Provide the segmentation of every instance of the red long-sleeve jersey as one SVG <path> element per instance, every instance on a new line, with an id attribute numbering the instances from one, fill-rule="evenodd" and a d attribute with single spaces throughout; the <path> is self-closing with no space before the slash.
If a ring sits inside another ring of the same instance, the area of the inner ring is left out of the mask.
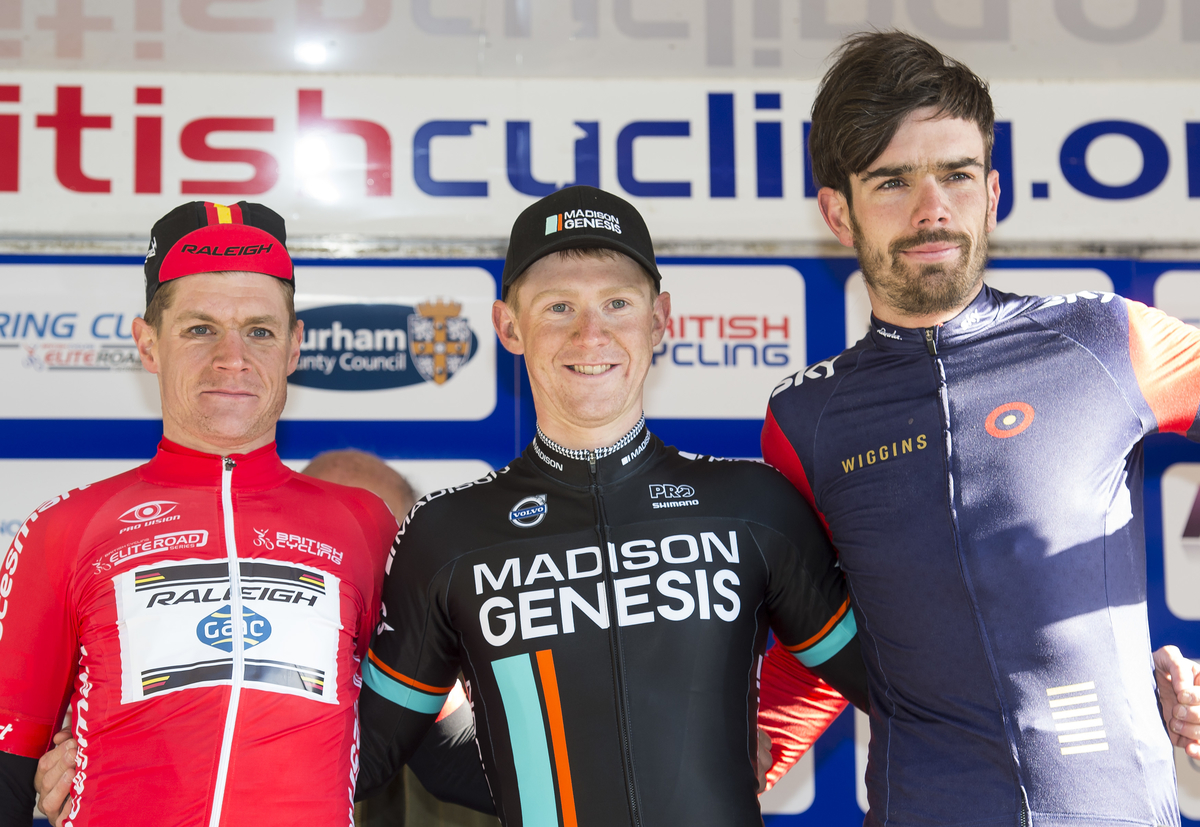
<path id="1" fill-rule="evenodd" d="M 384 562 L 397 526 L 386 506 L 371 493 L 298 475 L 281 464 L 273 445 L 227 458 L 192 451 L 164 440 L 151 462 L 119 476 L 63 494 L 40 506 L 21 527 L 3 560 L 0 582 L 0 750 L 34 758 L 44 753 L 69 701 L 79 748 L 69 824 L 180 825 L 352 823 L 352 800 L 357 769 L 359 669 L 378 611 Z"/>

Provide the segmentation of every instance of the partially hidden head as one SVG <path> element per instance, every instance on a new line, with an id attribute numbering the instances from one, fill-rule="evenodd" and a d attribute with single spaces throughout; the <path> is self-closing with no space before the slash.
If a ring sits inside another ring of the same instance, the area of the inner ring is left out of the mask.
<path id="1" fill-rule="evenodd" d="M 813 107 L 809 144 L 814 176 L 823 188 L 817 197 L 825 219 L 843 244 L 856 247 L 868 287 L 901 312 L 916 317 L 958 308 L 978 287 L 986 261 L 987 233 L 994 229 L 999 177 L 991 168 L 994 111 L 987 83 L 961 63 L 942 54 L 929 43 L 901 31 L 853 34 L 835 53 L 834 62 L 822 80 Z"/>
<path id="2" fill-rule="evenodd" d="M 294 317 L 294 269 L 286 245 L 284 219 L 264 205 L 242 202 L 229 206 L 206 202 L 192 202 L 176 208 L 155 223 L 145 265 L 147 309 L 144 319 L 134 320 L 134 335 L 144 367 L 158 376 L 165 436 L 190 447 L 221 453 L 245 452 L 270 442 L 286 400 L 286 380 L 298 361 L 302 324 Z"/>
<path id="3" fill-rule="evenodd" d="M 540 422 L 576 432 L 617 427 L 640 416 L 643 385 L 652 360 L 653 349 L 662 338 L 670 311 L 670 296 L 659 291 L 661 280 L 649 232 L 641 215 L 626 200 L 592 187 L 578 186 L 562 189 L 528 207 L 513 224 L 502 280 L 502 299 L 493 306 L 493 322 L 503 347 L 525 358 Z"/>
<path id="4" fill-rule="evenodd" d="M 383 500 L 398 519 L 403 518 L 416 502 L 412 487 L 404 477 L 376 455 L 355 449 L 340 449 L 321 453 L 306 466 L 302 473 L 309 476 L 339 484 L 368 490 Z"/>

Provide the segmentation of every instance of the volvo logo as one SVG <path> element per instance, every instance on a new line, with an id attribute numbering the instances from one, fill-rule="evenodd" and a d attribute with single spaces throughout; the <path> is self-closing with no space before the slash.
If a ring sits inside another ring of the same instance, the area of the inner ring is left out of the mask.
<path id="1" fill-rule="evenodd" d="M 510 522 L 515 526 L 522 528 L 529 528 L 538 525 L 544 518 L 548 510 L 546 502 L 547 495 L 541 494 L 524 498 L 514 505 L 508 515 Z"/>

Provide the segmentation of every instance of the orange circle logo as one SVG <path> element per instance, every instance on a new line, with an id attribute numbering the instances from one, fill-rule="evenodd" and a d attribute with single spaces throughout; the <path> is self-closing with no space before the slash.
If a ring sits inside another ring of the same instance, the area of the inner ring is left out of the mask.
<path id="1" fill-rule="evenodd" d="M 986 431 L 992 436 L 1000 439 L 1013 437 L 1025 431 L 1032 423 L 1035 417 L 1035 410 L 1029 405 L 1022 402 L 1010 402 L 998 406 L 987 415 L 985 423 Z"/>

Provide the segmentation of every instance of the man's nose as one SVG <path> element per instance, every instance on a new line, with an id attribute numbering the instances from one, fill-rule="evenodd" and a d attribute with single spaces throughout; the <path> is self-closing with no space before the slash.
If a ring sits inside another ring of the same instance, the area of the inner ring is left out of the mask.
<path id="1" fill-rule="evenodd" d="M 608 338 L 602 314 L 597 309 L 585 309 L 578 317 L 575 338 L 580 343 L 591 343 L 602 342 Z"/>
<path id="2" fill-rule="evenodd" d="M 917 229 L 932 229 L 945 226 L 950 223 L 952 216 L 950 209 L 949 202 L 943 189 L 937 181 L 931 178 L 920 180 L 916 186 L 914 210 L 912 217 L 912 225 Z"/>
<path id="3" fill-rule="evenodd" d="M 227 332 L 222 335 L 217 343 L 214 353 L 213 366 L 218 369 L 225 370 L 242 370 L 247 368 L 246 357 L 247 347 L 241 336 L 234 332 Z"/>

